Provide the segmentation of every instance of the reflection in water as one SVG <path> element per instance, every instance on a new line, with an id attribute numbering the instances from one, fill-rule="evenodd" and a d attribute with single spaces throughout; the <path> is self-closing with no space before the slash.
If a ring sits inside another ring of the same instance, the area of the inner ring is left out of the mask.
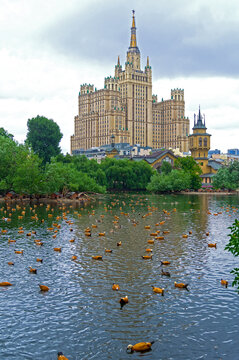
<path id="1" fill-rule="evenodd" d="M 237 216 L 238 197 L 175 195 L 116 195 L 104 196 L 91 207 L 82 208 L 68 205 L 64 208 L 52 205 L 47 210 L 45 205 L 23 209 L 12 205 L 2 207 L 0 228 L 8 231 L 0 234 L 0 281 L 9 281 L 14 285 L 9 288 L 0 288 L 1 321 L 0 326 L 0 359 L 56 359 L 58 351 L 62 351 L 69 359 L 139 359 L 139 354 L 126 354 L 127 345 L 143 341 L 155 341 L 151 352 L 141 355 L 151 359 L 238 359 L 238 315 L 239 297 L 231 286 L 233 278 L 229 271 L 238 264 L 230 253 L 223 251 L 228 239 L 229 227 Z M 164 240 L 154 240 L 154 244 L 148 244 L 147 240 L 155 238 L 149 235 L 157 230 Z M 174 287 L 175 281 L 189 284 L 187 290 Z M 152 248 L 152 259 L 142 260 L 148 247 Z M 119 299 L 128 295 L 129 302 L 121 309 Z M 153 292 L 152 286 L 164 288 L 164 296 Z M 39 284 L 47 285 L 50 290 L 45 293 L 39 292 Z M 227 279 L 230 283 L 227 289 L 220 284 L 221 277 Z M 120 291 L 112 291 L 113 282 L 120 285 Z M 85 236 L 86 227 L 91 227 L 91 236 Z M 217 248 L 208 248 L 208 242 L 217 243 Z M 103 256 L 103 261 L 92 260 L 92 256 Z M 29 266 L 37 269 L 37 274 L 29 273 Z M 170 277 L 160 275 L 162 270 L 170 272 Z M 24 250 L 23 255 L 15 254 L 14 249 Z M 36 245 L 35 239 L 40 239 L 44 246 Z M 170 261 L 169 265 L 161 266 L 161 261 Z M 62 252 L 53 252 L 56 247 L 61 247 Z M 25 234 L 17 233 L 22 225 Z M 43 258 L 43 263 L 37 262 L 35 258 Z M 112 253 L 106 253 L 105 248 L 112 249 Z M 8 239 L 15 239 L 16 243 L 8 242 Z M 9 261 L 14 262 L 14 266 L 8 266 Z M 26 237 L 34 229 L 36 233 Z M 99 236 L 99 232 L 105 232 L 105 236 Z M 122 246 L 116 246 L 121 240 Z M 74 254 L 77 258 L 72 260 Z"/>

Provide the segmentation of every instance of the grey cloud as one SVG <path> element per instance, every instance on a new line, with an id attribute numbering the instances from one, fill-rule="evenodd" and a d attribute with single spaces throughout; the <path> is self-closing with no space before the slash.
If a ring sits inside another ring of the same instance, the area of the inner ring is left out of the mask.
<path id="1" fill-rule="evenodd" d="M 146 7 L 144 1 L 131 1 L 130 7 L 125 1 L 103 1 L 91 4 L 82 10 L 76 9 L 75 13 L 57 21 L 41 35 L 41 40 L 56 51 L 72 58 L 76 61 L 85 60 L 89 62 L 97 62 L 111 65 L 117 61 L 117 55 L 121 54 L 121 60 L 124 64 L 127 49 L 129 45 L 131 21 L 131 9 L 135 5 L 136 15 L 137 37 L 138 45 L 144 60 L 149 54 L 154 76 L 155 77 L 198 76 L 220 76 L 239 77 L 239 52 L 238 48 L 239 38 L 239 22 L 233 12 L 230 18 L 226 16 L 219 3 L 215 3 L 215 9 L 221 16 L 216 17 L 213 8 L 203 5 L 204 2 L 190 2 L 186 0 L 177 1 L 173 0 L 169 2 L 148 0 Z M 193 6 L 195 3 L 199 4 L 196 12 Z"/>

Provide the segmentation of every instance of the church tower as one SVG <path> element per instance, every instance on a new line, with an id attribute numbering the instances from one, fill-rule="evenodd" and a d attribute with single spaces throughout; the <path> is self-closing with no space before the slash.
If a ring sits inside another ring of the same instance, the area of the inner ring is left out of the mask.
<path id="1" fill-rule="evenodd" d="M 194 115 L 194 121 L 193 134 L 189 135 L 189 150 L 191 151 L 191 155 L 197 162 L 200 166 L 204 175 L 210 171 L 208 167 L 208 152 L 210 149 L 210 137 L 211 135 L 206 132 L 207 129 L 205 125 L 205 114 L 203 118 L 199 106 L 199 113 L 197 117 L 195 113 Z"/>

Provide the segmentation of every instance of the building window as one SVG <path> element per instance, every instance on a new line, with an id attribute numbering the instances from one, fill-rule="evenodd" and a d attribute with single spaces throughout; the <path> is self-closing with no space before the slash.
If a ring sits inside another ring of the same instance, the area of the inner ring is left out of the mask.
<path id="1" fill-rule="evenodd" d="M 199 137 L 199 147 L 202 147 L 202 139 L 203 138 Z"/>
<path id="2" fill-rule="evenodd" d="M 207 147 L 207 138 L 205 136 L 204 141 L 204 147 Z"/>

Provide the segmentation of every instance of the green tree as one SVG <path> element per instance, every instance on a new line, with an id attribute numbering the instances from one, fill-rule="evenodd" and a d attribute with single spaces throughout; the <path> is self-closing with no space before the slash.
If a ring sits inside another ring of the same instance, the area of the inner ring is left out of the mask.
<path id="1" fill-rule="evenodd" d="M 239 162 L 235 161 L 228 166 L 229 167 L 224 167 L 218 170 L 217 174 L 214 175 L 213 180 L 213 187 L 217 189 L 220 188 L 222 189 L 235 190 L 239 187 Z"/>
<path id="2" fill-rule="evenodd" d="M 25 193 L 30 195 L 43 193 L 45 189 L 43 181 L 44 180 L 41 165 L 42 161 L 37 154 L 34 154 L 32 150 L 25 145 L 20 145 L 18 148 L 18 152 L 16 158 L 16 166 L 12 182 L 12 188 L 15 192 L 20 193 Z"/>
<path id="3" fill-rule="evenodd" d="M 157 193 L 158 192 L 164 192 L 181 191 L 189 188 L 190 182 L 190 174 L 184 171 L 180 170 L 173 170 L 168 174 L 164 174 L 166 173 L 159 174 L 157 173 L 153 175 L 150 182 L 147 187 L 147 190 L 153 192 Z"/>
<path id="4" fill-rule="evenodd" d="M 165 161 L 163 161 L 160 169 L 160 172 L 166 174 L 166 175 L 170 173 L 172 170 L 172 166 L 169 162 Z"/>
<path id="5" fill-rule="evenodd" d="M 59 144 L 62 137 L 63 136 L 58 125 L 52 120 L 42 116 L 38 116 L 28 120 L 27 124 L 28 130 L 26 142 L 31 145 L 34 152 L 38 154 L 41 159 L 42 159 L 44 164 L 50 161 L 51 157 L 53 157 L 59 154 L 61 150 L 60 149 Z"/>
<path id="6" fill-rule="evenodd" d="M 0 190 L 5 191 L 12 190 L 13 178 L 16 170 L 17 164 L 17 160 L 16 162 L 18 151 L 18 144 L 13 140 L 9 137 L 4 135 L 5 136 L 0 136 Z"/>
<path id="7" fill-rule="evenodd" d="M 11 134 L 7 132 L 9 131 L 6 131 L 2 126 L 0 129 L 0 136 L 7 137 L 13 140 L 14 136 Z"/>
<path id="8" fill-rule="evenodd" d="M 226 245 L 225 250 L 227 250 L 233 254 L 235 256 L 239 256 L 239 222 L 236 218 L 235 221 L 229 229 L 231 229 L 231 231 L 229 235 L 228 235 L 230 238 L 229 243 Z M 231 272 L 235 277 L 234 276 L 234 281 L 232 282 L 232 286 L 237 286 L 237 290 L 239 291 L 239 268 L 234 268 Z"/>
<path id="9" fill-rule="evenodd" d="M 174 164 L 176 169 L 180 169 L 189 174 L 190 174 L 190 181 L 189 188 L 192 189 L 196 190 L 202 187 L 202 181 L 200 177 L 202 173 L 201 167 L 197 164 L 197 162 L 190 156 L 186 156 L 188 157 L 181 157 L 177 158 Z"/>

